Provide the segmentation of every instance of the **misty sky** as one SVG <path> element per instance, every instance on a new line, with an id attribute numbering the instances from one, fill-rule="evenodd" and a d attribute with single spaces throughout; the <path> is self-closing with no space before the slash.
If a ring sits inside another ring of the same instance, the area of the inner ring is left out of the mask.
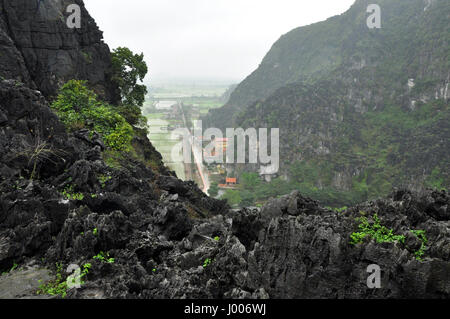
<path id="1" fill-rule="evenodd" d="M 283 34 L 297 27 L 310 24 L 344 12 L 350 7 L 354 0 L 85 0 L 85 5 L 104 33 L 104 37 L 111 49 L 120 46 L 126 46 L 138 53 L 143 51 L 150 71 L 145 81 L 158 82 L 173 79 L 214 79 L 233 82 L 238 82 L 254 71 L 274 42 Z"/>

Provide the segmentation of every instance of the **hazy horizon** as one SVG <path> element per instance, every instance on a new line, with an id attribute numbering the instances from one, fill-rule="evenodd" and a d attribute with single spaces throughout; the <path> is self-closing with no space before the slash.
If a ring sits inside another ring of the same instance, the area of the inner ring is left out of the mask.
<path id="1" fill-rule="evenodd" d="M 86 7 L 104 33 L 104 39 L 111 49 L 121 46 L 128 47 L 137 53 L 143 52 L 149 69 L 145 82 L 156 84 L 168 83 L 215 82 L 222 84 L 238 83 L 255 70 L 272 45 L 282 35 L 297 27 L 321 21 L 344 12 L 353 4 L 354 0 L 318 0 L 314 2 L 303 0 L 248 0 L 244 2 L 237 0 L 226 0 L 155 1 L 129 0 L 125 2 L 117 0 L 84 0 Z"/>

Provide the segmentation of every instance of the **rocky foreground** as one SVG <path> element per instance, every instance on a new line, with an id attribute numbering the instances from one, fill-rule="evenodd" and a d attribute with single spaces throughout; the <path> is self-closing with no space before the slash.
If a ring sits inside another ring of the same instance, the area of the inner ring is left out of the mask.
<path id="1" fill-rule="evenodd" d="M 67 298 L 238 298 L 450 298 L 450 230 L 449 195 L 446 191 L 417 194 L 406 191 L 396 191 L 388 198 L 362 204 L 340 212 L 325 209 L 316 202 L 297 193 L 273 200 L 261 209 L 229 210 L 225 203 L 208 198 L 192 183 L 182 182 L 162 169 L 156 170 L 130 158 L 123 161 L 121 168 L 113 168 L 105 164 L 102 155 L 103 146 L 100 140 L 84 130 L 68 135 L 40 94 L 13 81 L 1 81 L 0 86 L 0 271 L 8 271 L 13 264 L 23 265 L 32 262 L 40 267 L 55 270 L 55 263 L 61 263 L 64 270 L 71 264 L 91 266 L 81 288 L 68 290 Z M 405 236 L 403 242 L 378 243 L 370 237 L 357 244 L 351 244 L 350 235 L 358 230 L 358 217 L 365 216 L 372 218 L 376 213 L 381 223 L 396 234 Z M 371 264 L 378 264 L 382 271 L 381 289 L 368 289 L 367 284 L 367 267 Z M 420 261 L 415 254 L 423 243 L 410 230 L 424 230 L 427 238 L 426 250 Z M 30 172 L 38 166 L 39 178 L 32 179 L 20 177 L 23 172 Z M 100 254 L 114 259 L 109 262 L 94 257 Z"/>

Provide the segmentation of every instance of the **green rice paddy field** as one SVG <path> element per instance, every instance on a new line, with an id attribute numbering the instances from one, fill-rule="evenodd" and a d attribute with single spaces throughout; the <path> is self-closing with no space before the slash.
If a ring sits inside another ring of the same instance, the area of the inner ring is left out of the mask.
<path id="1" fill-rule="evenodd" d="M 148 137 L 156 149 L 161 153 L 164 162 L 170 169 L 175 171 L 177 175 L 180 179 L 185 180 L 186 178 L 184 170 L 184 165 L 181 158 L 172 158 L 172 150 L 180 141 L 178 136 L 172 131 L 168 131 L 163 129 L 169 125 L 175 126 L 179 121 L 166 119 L 169 111 L 165 110 L 155 110 L 155 104 L 159 101 L 167 100 L 180 102 L 186 105 L 191 105 L 195 107 L 201 116 L 205 114 L 211 109 L 224 105 L 221 96 L 227 90 L 228 86 L 209 86 L 203 87 L 197 86 L 193 87 L 187 86 L 174 86 L 165 86 L 164 88 L 150 89 L 151 94 L 147 99 L 143 107 L 143 114 L 147 117 L 149 126 L 149 133 Z M 196 120 L 199 118 L 193 118 L 190 120 Z"/>

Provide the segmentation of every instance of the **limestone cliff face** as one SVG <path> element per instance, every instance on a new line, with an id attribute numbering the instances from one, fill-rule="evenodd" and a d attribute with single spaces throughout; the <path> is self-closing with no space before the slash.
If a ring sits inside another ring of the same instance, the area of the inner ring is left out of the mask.
<path id="1" fill-rule="evenodd" d="M 370 103 L 373 96 L 383 94 L 387 96 L 394 95 L 398 104 L 407 106 L 414 110 L 418 101 L 427 102 L 434 99 L 448 99 L 450 95 L 449 89 L 448 40 L 449 29 L 448 24 L 450 5 L 447 0 L 380 0 L 376 2 L 381 8 L 382 29 L 369 29 L 366 24 L 367 8 L 374 1 L 366 0 L 357 0 L 349 10 L 342 14 L 314 24 L 297 28 L 280 37 L 273 45 L 257 69 L 237 86 L 226 105 L 219 109 L 212 110 L 205 120 L 210 122 L 210 127 L 230 127 L 237 124 L 235 120 L 236 115 L 245 111 L 247 107 L 256 101 L 268 98 L 281 88 L 290 84 L 300 82 L 313 83 L 318 80 L 334 77 L 345 78 L 351 82 L 354 77 L 369 77 L 381 87 L 378 91 L 372 83 L 373 90 L 367 92 L 354 107 L 356 112 L 366 112 L 361 104 Z M 383 96 L 382 103 L 386 102 Z"/>
<path id="2" fill-rule="evenodd" d="M 280 174 L 289 178 L 289 189 L 297 189 L 331 205 L 345 205 L 386 195 L 394 187 L 405 186 L 419 191 L 422 187 L 446 188 L 450 184 L 449 165 L 450 73 L 449 27 L 450 5 L 449 0 L 379 0 L 382 24 L 380 29 L 368 29 L 367 24 L 367 8 L 372 0 L 357 0 L 347 12 L 322 22 L 295 29 L 280 38 L 273 46 L 256 70 L 236 88 L 225 106 L 210 111 L 204 122 L 204 127 L 267 127 L 280 129 Z M 344 200 L 343 192 L 350 196 Z"/>
<path id="3" fill-rule="evenodd" d="M 24 0 L 0 0 L 0 77 L 18 80 L 30 87 L 40 90 L 46 98 L 50 98 L 56 94 L 58 88 L 67 81 L 74 78 L 88 80 L 90 85 L 103 98 L 113 103 L 119 100 L 116 86 L 110 81 L 111 65 L 109 49 L 102 39 L 102 33 L 85 8 L 82 0 L 44 0 L 38 6 L 38 1 Z M 71 13 L 67 13 L 67 6 L 71 4 L 78 4 L 81 9 L 81 28 L 70 29 L 65 22 Z"/>

